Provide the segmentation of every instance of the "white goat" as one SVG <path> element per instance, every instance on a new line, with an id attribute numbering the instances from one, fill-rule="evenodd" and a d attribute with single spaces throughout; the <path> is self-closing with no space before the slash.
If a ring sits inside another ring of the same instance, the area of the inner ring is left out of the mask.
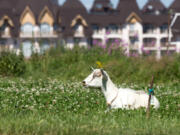
<path id="1" fill-rule="evenodd" d="M 101 88 L 104 95 L 106 99 L 107 104 L 110 108 L 114 108 L 131 109 L 136 109 L 142 107 L 143 107 L 147 108 L 148 104 L 148 99 L 149 95 L 143 91 L 137 91 L 127 88 L 119 88 L 119 89 L 114 85 L 109 76 L 103 69 L 94 69 L 92 73 L 83 81 L 83 85 L 88 87 L 92 87 Z M 155 106 L 153 107 L 155 108 L 159 108 L 160 105 L 158 99 L 154 96 L 152 96 L 151 101 L 151 105 Z"/>

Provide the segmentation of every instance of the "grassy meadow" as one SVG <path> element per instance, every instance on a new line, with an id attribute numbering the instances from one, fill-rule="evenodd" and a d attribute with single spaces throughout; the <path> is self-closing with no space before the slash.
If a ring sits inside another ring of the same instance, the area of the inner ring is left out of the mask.
<path id="1" fill-rule="evenodd" d="M 160 60 L 157 61 L 153 56 L 147 57 L 127 57 L 123 55 L 122 50 L 114 50 L 110 53 L 99 48 L 91 48 L 85 49 L 76 47 L 75 49 L 71 50 L 64 49 L 62 46 L 47 52 L 42 55 L 34 54 L 31 59 L 23 59 L 23 56 L 16 56 L 11 53 L 6 53 L 0 56 L 0 72 L 1 76 L 0 81 L 0 134 L 5 135 L 20 135 L 29 134 L 39 135 L 43 134 L 52 135 L 87 135 L 105 134 L 110 135 L 119 134 L 126 135 L 179 135 L 180 133 L 180 75 L 180 58 L 178 55 L 170 56 L 165 56 Z M 150 119 L 146 119 L 146 113 L 144 109 L 134 110 L 112 110 L 109 112 L 105 113 L 107 107 L 103 95 L 99 89 L 82 88 L 81 82 L 91 71 L 89 66 L 97 67 L 96 63 L 97 61 L 101 62 L 104 68 L 118 87 L 129 87 L 134 89 L 147 91 L 152 75 L 155 77 L 155 85 L 154 83 L 155 94 L 160 101 L 161 107 L 157 110 L 151 110 L 151 115 Z"/>

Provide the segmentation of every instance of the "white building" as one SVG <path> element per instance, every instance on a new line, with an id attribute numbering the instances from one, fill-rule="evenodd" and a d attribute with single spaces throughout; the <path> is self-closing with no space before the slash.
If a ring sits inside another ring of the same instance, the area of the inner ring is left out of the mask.
<path id="1" fill-rule="evenodd" d="M 72 48 L 76 45 L 84 46 L 93 45 L 96 43 L 107 44 L 114 42 L 120 42 L 127 49 L 127 53 L 133 53 L 149 55 L 153 53 L 159 58 L 163 55 L 167 53 L 179 52 L 179 38 L 177 30 L 179 30 L 178 16 L 172 19 L 173 14 L 180 11 L 180 0 L 175 0 L 171 6 L 167 8 L 162 4 L 160 0 L 149 0 L 143 8 L 144 9 L 139 9 L 136 0 L 120 0 L 116 9 L 113 8 L 110 0 L 94 0 L 93 6 L 89 12 L 79 0 L 67 0 L 62 6 L 58 6 L 56 0 L 41 0 L 44 2 L 38 2 L 35 0 L 0 0 L 0 28 L 1 32 L 0 39 L 0 45 L 6 48 L 13 48 L 17 49 L 22 48 L 25 57 L 31 57 L 32 51 L 41 52 L 56 44 L 60 40 L 65 42 L 68 48 Z M 171 25 L 170 29 L 167 28 Z"/>

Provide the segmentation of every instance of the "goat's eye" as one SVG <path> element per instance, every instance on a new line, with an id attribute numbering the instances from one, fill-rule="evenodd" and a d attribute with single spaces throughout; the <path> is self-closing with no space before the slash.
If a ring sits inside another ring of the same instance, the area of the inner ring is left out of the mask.
<path id="1" fill-rule="evenodd" d="M 101 75 L 100 73 L 95 73 L 97 74 L 93 74 L 93 78 L 98 77 L 102 76 Z"/>

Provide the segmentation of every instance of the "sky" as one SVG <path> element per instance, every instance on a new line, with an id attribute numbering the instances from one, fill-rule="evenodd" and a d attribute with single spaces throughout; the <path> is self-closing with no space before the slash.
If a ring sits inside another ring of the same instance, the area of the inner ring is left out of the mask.
<path id="1" fill-rule="evenodd" d="M 85 5 L 87 9 L 90 9 L 92 5 L 94 0 L 81 0 L 84 5 Z M 141 9 L 148 0 L 137 0 L 139 6 Z M 164 4 L 166 7 L 167 7 L 175 0 L 161 0 Z M 112 4 L 113 2 L 114 7 L 116 7 L 119 0 L 111 0 Z M 65 0 L 59 0 L 59 3 L 62 4 L 63 4 Z"/>

